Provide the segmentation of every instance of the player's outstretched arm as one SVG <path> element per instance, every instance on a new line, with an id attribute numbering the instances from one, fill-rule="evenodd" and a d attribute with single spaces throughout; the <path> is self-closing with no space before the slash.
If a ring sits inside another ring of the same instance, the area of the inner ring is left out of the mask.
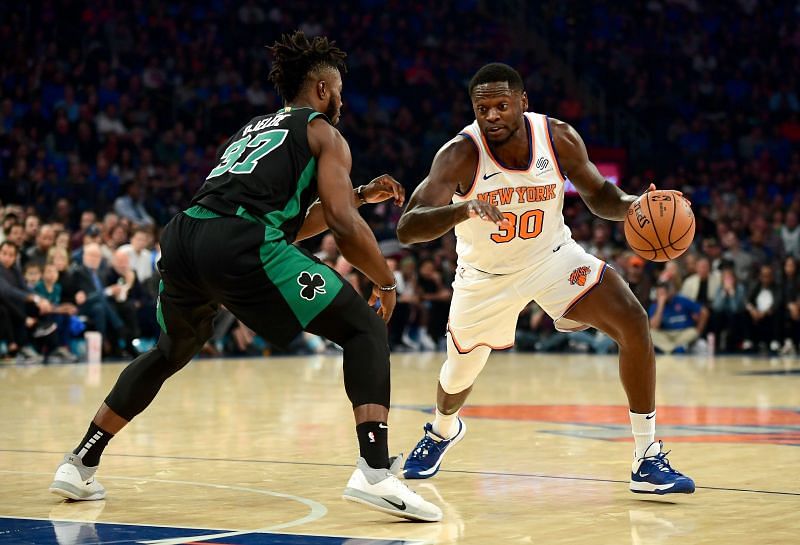
<path id="1" fill-rule="evenodd" d="M 409 204 L 399 220 L 397 231 L 399 241 L 404 244 L 424 242 L 439 238 L 450 230 L 457 224 L 472 217 L 476 217 L 502 225 L 506 221 L 497 207 L 478 199 L 452 204 L 452 197 L 458 189 L 468 190 L 474 179 L 478 162 L 477 152 L 472 144 L 465 139 L 455 141 L 440 151 L 435 157 L 428 177 L 419 185 L 410 198 Z"/>
<path id="2" fill-rule="evenodd" d="M 395 279 L 378 247 L 374 234 L 358 212 L 353 199 L 352 186 L 349 176 L 352 160 L 348 145 L 339 132 L 323 120 L 315 120 L 310 123 L 308 131 L 309 144 L 318 161 L 317 174 L 319 195 L 325 221 L 332 233 L 343 256 L 355 267 L 361 271 L 376 285 L 386 287 L 394 285 Z M 395 304 L 395 291 L 385 291 L 380 293 L 381 303 L 381 316 L 388 321 Z"/>
<path id="3" fill-rule="evenodd" d="M 388 174 L 383 174 L 373 179 L 370 183 L 352 190 L 354 206 L 358 207 L 366 203 L 379 203 L 392 198 L 396 206 L 402 206 L 405 200 L 405 191 L 401 184 Z M 314 236 L 328 229 L 325 219 L 323 206 L 319 199 L 309 207 L 303 224 L 296 237 L 295 243 Z"/>
<path id="4" fill-rule="evenodd" d="M 577 131 L 567 123 L 551 118 L 549 122 L 550 132 L 553 138 L 553 143 L 565 174 L 575 186 L 584 202 L 595 215 L 608 220 L 623 221 L 630 205 L 637 197 L 627 194 L 613 184 L 604 179 L 596 167 L 589 159 L 585 144 Z"/>

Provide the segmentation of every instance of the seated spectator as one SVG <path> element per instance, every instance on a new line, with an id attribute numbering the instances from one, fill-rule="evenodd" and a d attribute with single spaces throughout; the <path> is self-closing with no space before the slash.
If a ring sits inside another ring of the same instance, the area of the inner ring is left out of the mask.
<path id="1" fill-rule="evenodd" d="M 85 247 L 90 244 L 101 244 L 101 230 L 95 223 L 86 228 L 83 237 L 83 242 L 82 246 L 71 253 L 70 260 L 75 263 L 81 263 L 83 260 L 83 252 Z M 101 267 L 105 271 L 107 264 L 107 262 L 110 258 L 110 254 L 107 258 L 104 253 L 100 252 L 102 256 Z"/>
<path id="2" fill-rule="evenodd" d="M 124 184 L 122 188 L 122 195 L 115 200 L 113 207 L 115 212 L 119 217 L 128 219 L 134 227 L 152 226 L 156 223 L 153 218 L 147 211 L 144 205 L 144 197 L 140 182 L 130 181 Z"/>
<path id="3" fill-rule="evenodd" d="M 90 243 L 83 248 L 82 261 L 71 266 L 65 288 L 65 300 L 73 302 L 77 305 L 79 314 L 87 317 L 90 322 L 87 326 L 101 333 L 104 340 L 104 352 L 110 356 L 113 346 L 108 336 L 113 332 L 125 326 L 108 301 L 104 292 L 105 286 L 100 268 L 102 260 L 102 255 L 99 243 Z"/>
<path id="4" fill-rule="evenodd" d="M 800 222 L 798 222 L 798 214 L 792 210 L 786 213 L 785 222 L 780 231 L 780 236 L 782 240 L 785 253 L 794 257 L 800 260 Z"/>
<path id="5" fill-rule="evenodd" d="M 650 295 L 652 288 L 652 283 L 650 275 L 646 273 L 645 264 L 645 260 L 637 255 L 631 254 L 625 261 L 624 269 L 625 279 L 628 283 L 631 290 L 636 298 L 645 309 L 649 308 L 650 302 Z"/>
<path id="6" fill-rule="evenodd" d="M 130 242 L 119 247 L 120 250 L 128 254 L 130 266 L 136 274 L 137 279 L 145 287 L 153 276 L 155 268 L 155 255 L 150 248 L 152 241 L 152 231 L 144 227 L 140 227 L 135 229 L 131 237 Z"/>
<path id="7" fill-rule="evenodd" d="M 113 256 L 106 283 L 105 293 L 112 306 L 124 324 L 123 328 L 112 335 L 112 354 L 119 357 L 134 356 L 137 352 L 132 342 L 141 335 L 138 313 L 144 297 L 144 291 L 130 265 L 129 256 L 124 250 L 118 249 Z"/>
<path id="8" fill-rule="evenodd" d="M 782 331 L 781 316 L 781 311 L 782 306 L 780 289 L 774 283 L 774 271 L 770 265 L 762 265 L 759 271 L 758 281 L 751 291 L 745 307 L 750 318 L 749 339 L 745 349 L 753 348 L 763 352 L 777 353 L 780 348 L 779 337 Z"/>
<path id="9" fill-rule="evenodd" d="M 732 264 L 722 267 L 720 272 L 721 278 L 720 285 L 712 301 L 711 330 L 714 334 L 716 352 L 731 352 L 739 349 L 744 338 L 746 319 L 746 288 L 738 282 Z"/>
<path id="10" fill-rule="evenodd" d="M 21 363 L 40 363 L 45 359 L 33 348 L 31 331 L 36 325 L 39 315 L 49 313 L 52 309 L 50 303 L 36 294 L 27 290 L 23 277 L 16 263 L 18 255 L 18 247 L 13 243 L 5 240 L 0 246 L 0 305 L 3 309 L 2 316 L 4 323 L 8 354 L 17 357 L 17 361 Z"/>
<path id="11" fill-rule="evenodd" d="M 724 259 L 732 262 L 734 267 L 737 278 L 744 282 L 749 282 L 754 264 L 754 260 L 752 256 L 741 248 L 741 242 L 733 231 L 729 231 L 723 237 L 722 242 L 726 250 L 723 255 Z"/>
<path id="12" fill-rule="evenodd" d="M 691 343 L 698 339 L 708 320 L 709 312 L 705 307 L 681 295 L 677 294 L 674 282 L 659 282 L 656 289 L 656 301 L 650 305 L 649 312 L 652 338 L 654 346 L 663 353 L 668 354 L 678 351 L 687 352 Z"/>
<path id="13" fill-rule="evenodd" d="M 52 304 L 52 312 L 47 315 L 57 326 L 58 346 L 48 357 L 49 363 L 74 363 L 78 358 L 69 350 L 68 345 L 70 338 L 70 319 L 77 314 L 77 307 L 69 303 L 61 303 L 62 287 L 59 281 L 59 271 L 53 263 L 47 263 L 44 268 L 41 278 L 35 286 L 35 292 Z"/>
<path id="14" fill-rule="evenodd" d="M 697 260 L 695 267 L 696 272 L 685 279 L 681 287 L 680 294 L 704 306 L 709 306 L 714 299 L 720 287 L 721 281 L 721 275 L 719 271 L 712 270 L 710 261 L 707 257 L 702 257 Z"/>
<path id="15" fill-rule="evenodd" d="M 314 255 L 323 262 L 335 263 L 339 255 L 339 251 L 334 236 L 330 233 L 325 233 L 320 244 L 320 248 Z"/>
<path id="16" fill-rule="evenodd" d="M 782 286 L 782 300 L 784 304 L 784 317 L 781 321 L 784 327 L 783 332 L 784 344 L 780 352 L 785 355 L 795 355 L 800 348 L 800 271 L 798 271 L 797 260 L 791 255 L 784 260 L 784 272 Z"/>
<path id="17" fill-rule="evenodd" d="M 420 298 L 427 328 L 420 330 L 420 341 L 424 348 L 433 350 L 444 337 L 452 295 L 452 289 L 443 282 L 441 271 L 437 269 L 432 259 L 424 259 L 420 262 L 418 283 L 420 290 Z"/>
<path id="18" fill-rule="evenodd" d="M 51 225 L 46 224 L 41 226 L 36 236 L 34 245 L 27 249 L 22 259 L 23 264 L 33 263 L 39 266 L 40 268 L 44 266 L 47 260 L 49 250 L 54 246 L 56 233 Z"/>

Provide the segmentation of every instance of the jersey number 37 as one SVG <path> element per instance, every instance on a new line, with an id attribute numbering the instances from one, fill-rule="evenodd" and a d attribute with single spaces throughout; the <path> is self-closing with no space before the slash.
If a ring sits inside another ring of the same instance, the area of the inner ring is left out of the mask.
<path id="1" fill-rule="evenodd" d="M 207 177 L 207 180 L 223 174 L 229 171 L 233 174 L 249 174 L 254 171 L 259 160 L 283 144 L 289 131 L 285 129 L 276 129 L 254 135 L 248 135 L 230 144 L 222 155 L 219 165 L 214 168 Z M 239 160 L 248 149 L 249 153 L 241 160 Z"/>

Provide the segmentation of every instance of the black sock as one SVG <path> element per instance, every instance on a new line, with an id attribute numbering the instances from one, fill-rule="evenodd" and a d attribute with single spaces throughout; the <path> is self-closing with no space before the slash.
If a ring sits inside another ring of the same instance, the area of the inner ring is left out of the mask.
<path id="1" fill-rule="evenodd" d="M 78 455 L 81 459 L 84 465 L 88 467 L 93 467 L 99 465 L 100 456 L 110 440 L 114 435 L 105 431 L 100 428 L 92 421 L 83 439 L 79 445 L 72 453 Z"/>
<path id="2" fill-rule="evenodd" d="M 388 442 L 388 426 L 383 422 L 364 422 L 356 426 L 356 430 L 358 438 L 361 458 L 362 456 L 369 466 L 376 469 L 389 467 Z"/>

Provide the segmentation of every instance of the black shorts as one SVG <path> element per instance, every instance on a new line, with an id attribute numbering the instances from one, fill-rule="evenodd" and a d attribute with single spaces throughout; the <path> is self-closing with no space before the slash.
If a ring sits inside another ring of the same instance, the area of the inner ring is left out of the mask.
<path id="1" fill-rule="evenodd" d="M 173 217 L 164 230 L 161 239 L 162 256 L 158 265 L 162 278 L 157 307 L 157 319 L 163 331 L 173 338 L 195 337 L 199 342 L 205 342 L 211 336 L 211 323 L 219 305 L 223 305 L 246 325 L 271 343 L 284 347 L 326 309 L 324 316 L 336 317 L 336 307 L 347 308 L 358 295 L 337 273 L 304 250 L 275 237 L 275 230 L 245 213 L 240 216 L 221 216 L 200 206 L 195 206 Z"/>

